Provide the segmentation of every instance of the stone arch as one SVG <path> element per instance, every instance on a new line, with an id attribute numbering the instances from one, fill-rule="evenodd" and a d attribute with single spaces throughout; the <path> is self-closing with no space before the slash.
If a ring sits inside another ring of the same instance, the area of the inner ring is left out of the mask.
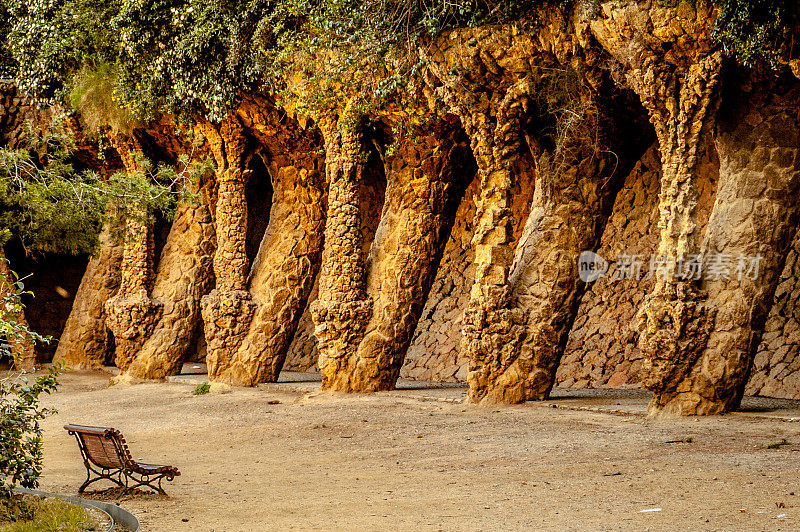
<path id="1" fill-rule="evenodd" d="M 373 312 L 357 349 L 351 385 L 356 391 L 390 389 L 394 387 L 427 299 L 468 180 L 464 174 L 471 174 L 468 140 L 453 119 L 433 125 L 427 130 L 397 141 L 399 149 L 391 156 L 385 158 L 387 189 L 380 220 L 367 260 L 367 295 L 372 300 Z"/>
<path id="2" fill-rule="evenodd" d="M 248 299 L 248 314 L 235 331 L 236 337 L 219 355 L 214 365 L 209 364 L 209 375 L 212 380 L 231 384 L 252 386 L 261 382 L 275 382 L 283 367 L 286 353 L 310 294 L 318 271 L 323 238 L 325 191 L 317 140 L 313 130 L 308 130 L 276 108 L 264 97 L 250 96 L 237 113 L 245 134 L 253 138 L 255 154 L 249 161 L 249 184 L 252 190 L 247 202 L 248 224 L 247 252 L 249 267 L 243 287 Z M 255 173 L 260 173 L 265 181 L 259 186 Z M 259 233 L 258 246 L 253 246 Z"/>

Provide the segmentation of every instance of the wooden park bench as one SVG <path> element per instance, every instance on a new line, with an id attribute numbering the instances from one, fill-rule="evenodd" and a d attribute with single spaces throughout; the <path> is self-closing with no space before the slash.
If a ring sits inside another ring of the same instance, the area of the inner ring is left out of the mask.
<path id="1" fill-rule="evenodd" d="M 95 482 L 104 479 L 110 480 L 127 491 L 140 486 L 147 486 L 162 494 L 166 494 L 160 485 L 163 479 L 170 481 L 181 474 L 176 467 L 141 463 L 133 460 L 123 435 L 114 428 L 85 426 L 69 424 L 63 427 L 76 438 L 87 470 L 87 479 L 77 491 L 82 494 L 86 487 Z M 94 472 L 97 478 L 91 478 Z"/>

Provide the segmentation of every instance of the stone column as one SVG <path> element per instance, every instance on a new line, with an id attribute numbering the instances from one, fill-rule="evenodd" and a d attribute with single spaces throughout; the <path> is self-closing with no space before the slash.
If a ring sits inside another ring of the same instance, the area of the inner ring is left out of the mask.
<path id="1" fill-rule="evenodd" d="M 643 355 L 642 375 L 643 385 L 655 393 L 650 409 L 654 413 L 661 409 L 695 362 L 704 348 L 715 309 L 704 304 L 705 294 L 699 290 L 695 280 L 685 277 L 677 269 L 678 264 L 699 254 L 701 240 L 696 217 L 697 191 L 697 152 L 706 123 L 706 116 L 716 89 L 722 55 L 715 53 L 691 65 L 685 72 L 679 73 L 652 65 L 635 85 L 656 129 L 662 161 L 661 191 L 659 198 L 659 222 L 660 236 L 655 258 L 668 264 L 666 271 L 657 272 L 653 289 L 644 301 L 639 345 Z"/>
<path id="2" fill-rule="evenodd" d="M 562 165 L 548 164 L 538 167 L 531 210 L 517 248 L 510 278 L 514 298 L 526 314 L 525 334 L 515 359 L 505 372 L 524 376 L 524 394 L 527 400 L 542 400 L 547 398 L 555 382 L 556 373 L 586 285 L 581 279 L 578 264 L 580 253 L 594 249 L 606 220 L 608 207 L 615 193 L 609 179 L 614 165 L 607 165 L 603 157 L 575 141 L 569 151 L 576 154 Z M 603 126 L 597 121 L 587 126 L 600 136 Z M 533 149 L 535 159 L 542 150 Z"/>
<path id="3" fill-rule="evenodd" d="M 163 304 L 163 313 L 127 370 L 130 379 L 159 379 L 179 372 L 181 364 L 188 350 L 192 348 L 200 315 L 200 299 L 213 288 L 212 260 L 215 244 L 214 231 L 208 204 L 203 203 L 196 205 L 184 205 L 179 207 L 161 255 L 152 292 L 153 299 Z"/>
<path id="4" fill-rule="evenodd" d="M 697 190 L 696 165 L 701 136 L 709 127 L 709 114 L 713 114 L 722 57 L 721 52 L 713 51 L 710 33 L 712 14 L 708 6 L 681 5 L 677 12 L 667 8 L 647 7 L 631 4 L 620 7 L 604 6 L 604 16 L 592 22 L 592 29 L 604 47 L 626 66 L 628 82 L 640 98 L 656 131 L 661 155 L 662 175 L 659 202 L 659 222 L 660 236 L 655 258 L 667 266 L 656 274 L 654 287 L 643 303 L 639 342 L 643 357 L 642 373 L 643 385 L 655 394 L 650 406 L 651 414 L 659 413 L 676 391 L 703 351 L 713 319 L 714 309 L 705 304 L 705 295 L 699 290 L 697 281 L 682 275 L 676 265 L 700 253 L 701 237 L 696 218 Z M 674 52 L 668 57 L 662 53 L 665 46 L 673 46 Z"/>
<path id="5" fill-rule="evenodd" d="M 247 331 L 255 309 L 251 296 L 246 288 L 249 263 L 246 253 L 247 207 L 245 192 L 248 173 L 243 167 L 246 148 L 246 140 L 240 124 L 235 118 L 229 118 L 218 127 L 208 124 L 200 125 L 211 145 L 217 164 L 217 184 L 218 188 L 215 219 L 217 246 L 213 261 L 213 267 L 216 279 L 216 288 L 202 299 L 202 314 L 208 348 L 207 361 L 209 377 L 212 381 L 229 366 L 231 357 L 239 347 Z"/>
<path id="6" fill-rule="evenodd" d="M 446 39 L 430 51 L 430 71 L 436 79 L 426 79 L 429 88 L 444 100 L 450 111 L 458 116 L 471 140 L 478 166 L 481 188 L 474 225 L 475 278 L 468 306 L 463 317 L 461 351 L 470 358 L 468 401 L 478 403 L 513 403 L 545 398 L 553 385 L 556 371 L 583 287 L 577 274 L 577 256 L 595 242 L 603 214 L 603 203 L 611 191 L 603 190 L 602 164 L 593 154 L 537 173 L 536 197 L 515 257 L 510 194 L 516 178 L 514 166 L 524 152 L 535 149 L 534 160 L 541 152 L 533 140 L 523 143 L 523 119 L 546 118 L 547 109 L 534 109 L 538 90 L 553 90 L 538 78 L 576 59 L 569 50 L 569 31 L 563 11 L 557 8 L 543 15 L 543 23 L 548 30 L 540 41 L 512 32 L 480 32 L 458 34 L 467 40 L 468 46 L 454 46 Z M 569 147 L 582 154 L 590 151 L 579 145 Z M 553 96 L 549 93 L 540 95 L 544 102 Z"/>
<path id="7" fill-rule="evenodd" d="M 120 288 L 116 295 L 105 303 L 106 324 L 114 335 L 115 343 L 115 364 L 122 372 L 126 370 L 159 319 L 162 308 L 161 304 L 151 299 L 149 295 L 153 278 L 154 248 L 153 233 L 148 220 L 148 213 L 134 205 L 125 222 Z M 113 145 L 120 155 L 128 173 L 132 174 L 140 170 L 136 156 L 142 152 L 134 139 L 118 136 L 112 139 Z"/>
<path id="8" fill-rule="evenodd" d="M 54 361 L 63 360 L 70 368 L 98 367 L 103 365 L 110 348 L 106 320 L 105 303 L 116 295 L 120 285 L 123 245 L 113 241 L 106 228 L 100 236 L 100 248 L 97 256 L 90 260 L 75 296 L 72 308 L 57 346 Z"/>
<path id="9" fill-rule="evenodd" d="M 315 167 L 315 161 L 310 152 L 306 152 L 307 158 L 302 166 L 282 166 L 275 171 L 273 198 L 268 225 L 250 274 L 250 292 L 257 306 L 247 334 L 227 367 L 218 374 L 217 379 L 231 384 L 252 386 L 262 382 L 276 382 L 299 319 L 310 293 L 318 270 L 323 243 L 324 221 L 324 188 L 322 175 Z M 290 155 L 301 158 L 302 152 Z"/>
<path id="10" fill-rule="evenodd" d="M 324 136 L 326 156 L 326 176 L 328 184 L 328 205 L 322 266 L 319 281 L 319 297 L 312 305 L 311 309 L 320 354 L 319 365 L 323 380 L 322 390 L 350 392 L 361 390 L 361 385 L 354 381 L 349 366 L 363 335 L 372 310 L 372 301 L 366 296 L 366 272 L 363 255 L 359 197 L 359 168 L 362 152 L 361 117 L 356 115 L 352 100 L 340 119 L 325 118 L 320 125 Z"/>
<path id="11" fill-rule="evenodd" d="M 355 355 L 349 362 L 352 387 L 359 391 L 393 390 L 436 269 L 463 186 L 463 176 L 450 174 L 457 166 L 451 160 L 455 150 L 452 131 L 443 130 L 406 140 L 388 162 L 386 199 L 368 261 L 367 294 L 373 301 L 373 313 Z"/>
<path id="12" fill-rule="evenodd" d="M 114 234 L 124 230 L 124 220 L 116 219 L 104 225 L 100 235 L 97 254 L 91 257 L 74 298 L 72 308 L 57 345 L 53 361 L 64 361 L 67 366 L 74 369 L 101 367 L 115 347 L 106 322 L 105 303 L 116 295 L 120 287 L 123 244 Z M 68 119 L 66 125 L 74 135 L 78 148 L 93 154 L 97 147 L 85 135 L 77 116 Z M 102 180 L 106 181 L 115 173 L 122 169 L 111 163 L 110 157 L 100 161 L 95 161 Z M 108 152 L 112 148 L 106 147 L 103 151 Z M 114 205 L 108 205 L 110 211 Z M 133 162 L 128 158 L 128 165 Z"/>
<path id="13" fill-rule="evenodd" d="M 280 110 L 271 99 L 262 95 L 250 94 L 244 96 L 235 117 L 258 145 L 258 153 L 268 170 L 272 183 L 272 203 L 269 209 L 269 222 L 247 278 L 247 287 L 255 308 L 241 340 L 232 351 L 226 352 L 226 363 L 218 365 L 214 380 L 234 385 L 253 386 L 260 382 L 276 382 L 300 316 L 305 307 L 318 271 L 322 251 L 325 214 L 325 188 L 320 151 L 322 143 L 316 128 L 307 128 Z"/>
<path id="14" fill-rule="evenodd" d="M 706 306 L 716 312 L 710 318 L 710 330 L 705 348 L 677 385 L 661 392 L 655 399 L 664 413 L 686 415 L 721 414 L 738 408 L 785 259 L 795 233 L 799 210 L 798 187 L 800 183 L 800 126 L 796 105 L 800 91 L 775 84 L 766 84 L 734 101 L 725 101 L 726 121 L 719 123 L 716 146 L 720 161 L 720 178 L 715 203 L 702 244 L 703 292 L 708 293 Z"/>
<path id="15" fill-rule="evenodd" d="M 245 241 L 247 217 L 245 195 L 246 175 L 241 169 L 227 169 L 217 173 L 219 188 L 216 211 L 217 249 L 212 263 L 217 281 L 216 288 L 202 299 L 202 312 L 208 349 L 207 360 L 209 376 L 212 380 L 229 365 L 231 355 L 238 349 L 251 321 L 255 308 L 250 293 L 246 290 L 247 268 L 248 261 L 246 254 Z"/>

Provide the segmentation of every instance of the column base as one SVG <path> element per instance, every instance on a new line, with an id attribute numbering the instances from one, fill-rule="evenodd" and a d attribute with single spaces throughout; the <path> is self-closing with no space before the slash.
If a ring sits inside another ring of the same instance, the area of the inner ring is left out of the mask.
<path id="1" fill-rule="evenodd" d="M 671 418 L 691 416 L 721 415 L 735 410 L 739 405 L 739 401 L 712 401 L 694 392 L 682 392 L 668 397 L 656 396 L 648 406 L 648 417 L 655 418 Z"/>
<path id="2" fill-rule="evenodd" d="M 470 365 L 468 376 L 469 390 L 466 402 L 480 404 L 516 404 L 528 400 L 527 383 L 527 372 L 522 370 L 517 358 L 520 344 L 523 338 L 526 314 L 524 310 L 513 305 L 508 287 L 483 286 L 481 299 L 470 301 L 470 307 L 465 311 L 463 319 L 461 350 L 469 357 Z"/>
<path id="3" fill-rule="evenodd" d="M 695 364 L 700 357 L 707 343 L 709 334 L 714 322 L 715 311 L 705 305 L 705 295 L 699 292 L 691 285 L 683 281 L 672 289 L 656 292 L 647 297 L 640 315 L 640 330 L 639 347 L 643 355 L 642 372 L 642 385 L 657 396 L 674 396 L 688 389 L 686 382 Z M 662 400 L 656 404 L 665 404 Z"/>
<path id="4" fill-rule="evenodd" d="M 358 363 L 356 352 L 372 313 L 372 301 L 367 299 L 347 302 L 316 300 L 312 305 L 311 310 L 320 355 L 319 365 L 322 376 L 322 390 L 352 393 L 372 391 L 369 380 L 364 378 L 369 372 L 355 371 Z"/>
<path id="5" fill-rule="evenodd" d="M 245 290 L 215 290 L 203 297 L 201 302 L 204 325 L 204 331 L 207 343 L 207 354 L 206 359 L 208 370 L 209 380 L 215 380 L 221 378 L 223 373 L 231 365 L 231 358 L 237 351 L 248 332 L 250 323 L 256 310 L 256 303 L 252 301 L 251 294 Z M 221 381 L 231 380 L 227 384 L 244 385 L 253 385 L 248 382 L 237 382 L 234 376 L 228 374 Z"/>
<path id="6" fill-rule="evenodd" d="M 106 324 L 114 336 L 115 342 L 115 364 L 120 371 L 125 372 L 160 318 L 163 310 L 163 304 L 153 300 L 143 293 L 117 295 L 105 302 Z"/>

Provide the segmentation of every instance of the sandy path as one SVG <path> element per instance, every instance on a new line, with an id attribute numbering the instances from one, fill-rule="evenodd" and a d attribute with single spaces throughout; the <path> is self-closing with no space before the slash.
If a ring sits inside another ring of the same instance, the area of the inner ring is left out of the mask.
<path id="1" fill-rule="evenodd" d="M 136 458 L 178 465 L 183 475 L 167 487 L 170 499 L 130 500 L 122 505 L 138 514 L 146 531 L 316 530 L 474 530 L 507 529 L 572 530 L 800 530 L 800 473 L 797 466 L 800 448 L 800 423 L 740 418 L 647 421 L 642 417 L 524 406 L 498 410 L 388 396 L 305 396 L 262 389 L 237 389 L 229 394 L 193 396 L 191 385 L 165 384 L 107 387 L 108 375 L 81 372 L 65 376 L 62 390 L 45 401 L 60 411 L 45 422 L 45 471 L 42 489 L 74 493 L 84 477 L 77 446 L 60 426 L 68 422 L 116 426 L 126 434 Z M 792 443 L 775 451 L 765 447 L 784 438 Z M 663 511 L 643 513 L 639 510 L 659 507 Z M 690 438 L 693 443 L 665 443 Z"/>

